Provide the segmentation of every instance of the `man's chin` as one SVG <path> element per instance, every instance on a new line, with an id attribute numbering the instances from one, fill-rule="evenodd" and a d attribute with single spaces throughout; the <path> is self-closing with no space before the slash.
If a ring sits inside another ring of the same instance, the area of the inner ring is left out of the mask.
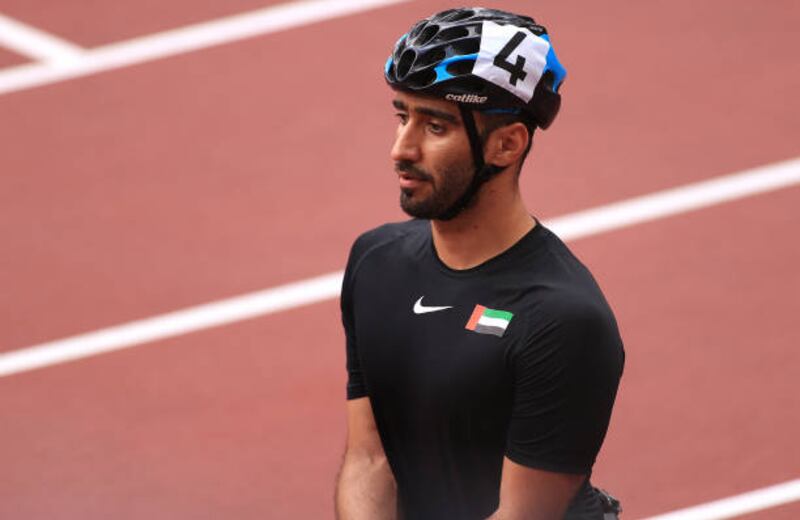
<path id="1" fill-rule="evenodd" d="M 439 212 L 438 208 L 433 205 L 430 200 L 420 200 L 414 197 L 413 192 L 408 194 L 405 190 L 401 190 L 400 201 L 401 209 L 408 215 L 414 218 L 427 219 L 434 219 Z"/>

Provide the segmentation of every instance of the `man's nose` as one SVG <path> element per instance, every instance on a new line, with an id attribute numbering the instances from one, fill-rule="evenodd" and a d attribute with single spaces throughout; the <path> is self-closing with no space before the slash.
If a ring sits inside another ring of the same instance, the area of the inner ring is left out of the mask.
<path id="1" fill-rule="evenodd" d="M 395 162 L 405 161 L 415 163 L 419 161 L 421 157 L 420 150 L 414 131 L 410 124 L 399 125 L 394 144 L 391 151 L 391 159 Z"/>

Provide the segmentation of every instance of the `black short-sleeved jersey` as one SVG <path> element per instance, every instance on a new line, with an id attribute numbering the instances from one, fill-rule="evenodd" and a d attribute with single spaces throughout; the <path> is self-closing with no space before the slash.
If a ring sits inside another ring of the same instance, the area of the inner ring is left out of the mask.
<path id="1" fill-rule="evenodd" d="M 474 268 L 456 271 L 445 266 L 435 253 L 429 221 L 415 220 L 383 226 L 360 236 L 351 250 L 340 300 L 347 343 L 348 399 L 369 396 L 383 446 L 398 486 L 398 500 L 405 519 L 483 519 L 497 509 L 503 456 L 526 466 L 556 472 L 589 474 L 605 435 L 624 362 L 624 354 L 614 316 L 590 273 L 555 235 L 540 224 L 504 253 Z M 603 518 L 588 480 L 570 506 L 567 518 Z"/>

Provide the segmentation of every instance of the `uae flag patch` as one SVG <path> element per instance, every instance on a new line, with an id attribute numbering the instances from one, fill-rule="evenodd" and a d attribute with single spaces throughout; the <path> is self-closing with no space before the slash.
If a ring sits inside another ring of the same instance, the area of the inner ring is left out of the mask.
<path id="1" fill-rule="evenodd" d="M 483 334 L 489 334 L 502 337 L 505 331 L 513 317 L 512 313 L 507 311 L 491 309 L 485 307 L 477 304 L 466 326 L 466 329 Z"/>

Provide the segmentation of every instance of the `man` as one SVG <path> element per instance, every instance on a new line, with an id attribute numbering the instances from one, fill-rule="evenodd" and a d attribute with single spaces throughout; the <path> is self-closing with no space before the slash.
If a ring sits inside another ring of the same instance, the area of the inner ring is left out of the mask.
<path id="1" fill-rule="evenodd" d="M 495 10 L 475 8 L 448 10 L 421 21 L 399 39 L 385 67 L 385 79 L 396 92 L 393 104 L 400 122 L 391 155 L 398 173 L 401 206 L 414 220 L 382 226 L 359 237 L 351 250 L 342 290 L 341 305 L 347 341 L 348 445 L 337 485 L 336 508 L 339 519 L 591 519 L 616 518 L 608 498 L 590 485 L 589 474 L 606 432 L 625 357 L 614 317 L 592 276 L 557 237 L 530 216 L 519 194 L 518 177 L 536 127 L 547 128 L 558 112 L 564 70 L 554 54 L 545 29 L 530 18 Z"/>

